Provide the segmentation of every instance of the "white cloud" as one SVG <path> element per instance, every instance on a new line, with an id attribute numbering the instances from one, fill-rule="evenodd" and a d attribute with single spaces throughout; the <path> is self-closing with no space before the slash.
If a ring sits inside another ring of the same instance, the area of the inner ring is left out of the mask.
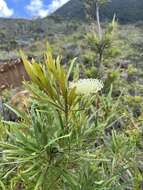
<path id="1" fill-rule="evenodd" d="M 12 16 L 14 12 L 13 9 L 9 9 L 6 2 L 4 0 L 0 0 L 0 17 L 11 17 Z"/>
<path id="2" fill-rule="evenodd" d="M 49 10 L 45 9 L 44 4 L 42 0 L 31 0 L 30 4 L 26 6 L 26 10 L 27 8 L 28 12 L 29 10 L 32 16 L 40 17 L 44 17 L 48 15 L 48 11 Z"/>
<path id="3" fill-rule="evenodd" d="M 26 10 L 27 8 L 28 12 L 29 10 L 32 16 L 41 17 L 41 18 L 45 17 L 51 13 L 52 13 L 62 6 L 63 5 L 69 1 L 70 0 L 52 0 L 52 2 L 47 6 L 44 5 L 44 1 L 42 0 L 31 0 L 29 5 L 26 6 Z"/>

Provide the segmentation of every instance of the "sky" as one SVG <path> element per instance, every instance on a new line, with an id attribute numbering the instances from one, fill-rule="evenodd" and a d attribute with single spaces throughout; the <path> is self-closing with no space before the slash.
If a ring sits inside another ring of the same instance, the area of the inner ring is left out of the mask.
<path id="1" fill-rule="evenodd" d="M 70 0 L 0 0 L 0 17 L 11 18 L 36 18 L 38 17 L 43 18 L 47 16 L 56 10 L 69 1 Z"/>

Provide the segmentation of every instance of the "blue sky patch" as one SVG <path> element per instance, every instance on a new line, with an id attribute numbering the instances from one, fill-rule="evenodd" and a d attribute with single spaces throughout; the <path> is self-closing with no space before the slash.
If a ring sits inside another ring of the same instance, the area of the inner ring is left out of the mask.
<path id="1" fill-rule="evenodd" d="M 0 0 L 0 17 L 5 17 L 10 18 L 8 17 L 17 18 L 30 18 L 41 17 L 41 18 L 45 17 L 53 12 L 69 1 L 70 0 Z"/>

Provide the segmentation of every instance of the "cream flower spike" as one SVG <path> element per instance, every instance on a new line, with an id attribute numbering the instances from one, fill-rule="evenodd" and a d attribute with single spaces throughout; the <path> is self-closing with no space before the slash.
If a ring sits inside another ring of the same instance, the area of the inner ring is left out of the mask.
<path id="1" fill-rule="evenodd" d="M 79 95 L 87 95 L 96 93 L 102 89 L 103 87 L 103 82 L 97 79 L 80 79 L 76 82 L 70 82 L 69 87 L 72 88 L 76 87 L 76 93 Z"/>

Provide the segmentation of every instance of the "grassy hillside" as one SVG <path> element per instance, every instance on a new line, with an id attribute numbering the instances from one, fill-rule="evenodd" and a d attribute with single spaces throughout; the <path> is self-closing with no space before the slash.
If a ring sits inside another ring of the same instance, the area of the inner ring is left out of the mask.
<path id="1" fill-rule="evenodd" d="M 116 14 L 119 21 L 124 23 L 133 22 L 141 20 L 143 20 L 143 11 L 142 13 L 143 5 L 143 1 L 139 0 L 112 0 L 111 2 L 106 5 L 107 6 L 102 7 L 101 12 L 102 19 L 106 20 L 112 18 L 114 14 Z M 64 18 L 69 19 L 81 19 L 81 20 L 85 19 L 84 0 L 71 0 L 61 8 L 58 10 L 57 10 L 55 14 Z"/>
<path id="2" fill-rule="evenodd" d="M 142 21 L 143 19 L 143 1 L 141 0 L 112 0 L 111 4 L 110 2 L 106 7 L 103 8 L 102 14 L 103 12 L 103 17 L 106 18 L 107 14 L 110 19 L 112 17 L 114 13 L 116 14 L 119 21 L 123 23 L 132 23 L 138 21 Z"/>
<path id="3" fill-rule="evenodd" d="M 61 36 L 54 45 L 53 53 L 57 54 L 57 47 L 63 47 L 63 51 L 66 55 L 66 59 L 60 61 L 58 56 L 55 60 L 49 50 L 43 61 L 37 65 L 33 59 L 33 63 L 29 62 L 23 54 L 24 65 L 32 80 L 31 82 L 25 83 L 26 91 L 19 92 L 9 101 L 13 107 L 16 107 L 15 114 L 2 105 L 2 120 L 0 117 L 0 147 L 1 153 L 0 166 L 0 188 L 10 190 L 22 189 L 29 190 L 33 189 L 38 190 L 61 190 L 65 189 L 72 190 L 96 190 L 94 189 L 103 190 L 138 190 L 142 188 L 143 166 L 142 154 L 143 146 L 142 140 L 143 112 L 143 80 L 142 82 L 143 70 L 139 67 L 134 67 L 133 64 L 138 63 L 142 58 L 142 47 L 141 45 L 142 33 L 141 29 L 132 25 L 124 26 L 120 27 L 119 36 L 112 44 L 115 53 L 116 48 L 121 49 L 114 58 L 104 54 L 103 65 L 104 72 L 102 76 L 103 80 L 101 81 L 97 79 L 98 67 L 96 67 L 96 62 L 97 51 L 92 51 L 91 47 L 85 37 L 84 29 L 91 27 L 87 25 L 83 28 L 79 27 L 78 32 L 65 36 Z M 7 101 L 7 92 L 2 93 L 2 101 Z M 76 54 L 77 59 L 70 64 L 63 65 L 63 61 L 68 64 Z M 41 51 L 41 46 L 37 46 L 37 50 Z M 8 121 L 3 123 L 3 118 Z M 7 122 L 10 120 L 14 122 Z"/>
<path id="4" fill-rule="evenodd" d="M 6 59 L 16 57 L 18 56 L 17 51 L 21 48 L 28 52 L 30 55 L 36 53 L 40 54 L 39 49 L 37 52 L 37 47 L 41 46 L 39 47 L 43 51 L 45 42 L 48 39 L 53 44 L 60 40 L 64 38 L 69 35 L 78 35 L 79 32 L 84 31 L 88 28 L 88 24 L 85 18 L 85 13 L 83 0 L 71 0 L 61 8 L 52 15 L 43 19 L 30 20 L 18 19 L 8 19 L 0 18 L 0 59 Z M 111 0 L 113 1 L 101 9 L 101 18 L 105 20 L 111 20 L 115 12 L 119 22 L 127 23 L 131 22 L 135 23 L 136 21 L 143 20 L 143 15 L 142 10 L 143 6 L 143 2 L 139 0 Z"/>
<path id="5" fill-rule="evenodd" d="M 77 19 L 77 20 L 79 19 L 84 20 L 85 18 L 84 4 L 83 2 L 85 1 L 81 0 L 71 0 L 62 7 L 54 13 L 56 15 L 62 17 L 66 19 Z"/>

